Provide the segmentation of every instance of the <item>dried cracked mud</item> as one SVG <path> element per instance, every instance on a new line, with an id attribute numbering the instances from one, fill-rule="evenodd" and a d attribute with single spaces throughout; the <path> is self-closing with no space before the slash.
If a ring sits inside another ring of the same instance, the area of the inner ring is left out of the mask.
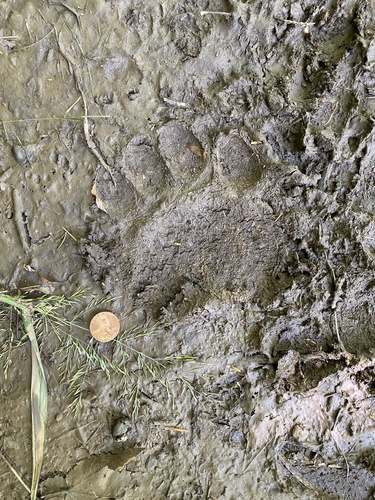
<path id="1" fill-rule="evenodd" d="M 374 284 L 375 234 L 375 135 L 375 9 L 372 0 L 275 0 L 147 0 L 68 0 L 64 1 L 0 0 L 1 99 L 0 104 L 0 219 L 1 285 L 4 290 L 22 290 L 48 281 L 56 294 L 70 294 L 86 286 L 99 298 L 116 297 L 110 307 L 120 318 L 124 331 L 157 324 L 157 334 L 139 341 L 140 350 L 158 358 L 174 353 L 195 356 L 200 362 L 187 375 L 191 390 L 175 381 L 171 398 L 161 383 L 144 381 L 137 419 L 132 416 L 131 394 L 119 381 L 94 372 L 78 413 L 73 415 L 66 386 L 60 383 L 55 360 L 43 344 L 49 391 L 48 433 L 40 487 L 40 499 L 208 500 L 267 499 L 375 499 L 375 319 Z M 31 471 L 28 345 L 15 351 L 7 377 L 2 376 L 0 407 L 1 448 L 29 485 Z M 0 465 L 2 499 L 25 499 L 29 496 L 2 459 Z"/>

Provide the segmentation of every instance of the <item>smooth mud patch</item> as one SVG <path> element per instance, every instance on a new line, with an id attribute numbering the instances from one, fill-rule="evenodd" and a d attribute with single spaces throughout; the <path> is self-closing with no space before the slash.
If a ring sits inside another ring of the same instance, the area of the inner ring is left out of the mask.
<path id="1" fill-rule="evenodd" d="M 86 498 L 147 499 L 371 499 L 375 493 L 375 407 L 374 212 L 375 17 L 371 2 L 202 0 L 153 2 L 133 0 L 52 2 L 11 0 L 1 2 L 0 47 L 1 66 L 0 217 L 1 284 L 4 289 L 68 294 L 88 286 L 97 297 L 116 297 L 111 307 L 125 330 L 158 324 L 157 334 L 140 340 L 139 348 L 149 356 L 162 357 L 175 354 L 195 356 L 201 363 L 181 371 L 191 386 L 169 379 L 169 394 L 161 382 L 152 382 L 134 366 L 142 382 L 138 418 L 133 418 L 131 395 L 115 377 L 109 381 L 99 372 L 93 374 L 83 390 L 83 405 L 74 416 L 65 386 L 60 384 L 55 357 L 44 355 L 49 391 L 48 435 L 40 489 L 41 499 Z M 28 484 L 30 479 L 29 354 L 27 345 L 14 351 L 8 377 L 2 379 L 0 406 L 1 447 Z M 0 462 L 3 498 L 24 499 L 27 495 L 4 462 Z"/>

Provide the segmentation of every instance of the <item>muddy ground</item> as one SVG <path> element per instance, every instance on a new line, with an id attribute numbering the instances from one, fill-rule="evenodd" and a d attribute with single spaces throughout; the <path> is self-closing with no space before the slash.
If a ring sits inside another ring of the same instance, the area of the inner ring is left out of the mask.
<path id="1" fill-rule="evenodd" d="M 4 0 L 0 2 L 1 103 L 0 216 L 1 288 L 13 291 L 50 280 L 53 293 L 70 294 L 86 286 L 98 297 L 117 297 L 109 308 L 119 315 L 124 331 L 158 325 L 157 334 L 139 341 L 138 348 L 151 356 L 164 357 L 172 353 L 197 357 L 199 364 L 181 367 L 193 390 L 176 378 L 169 395 L 161 383 L 143 380 L 138 417 L 134 417 L 127 387 L 96 372 L 84 395 L 82 408 L 73 415 L 66 386 L 60 382 L 54 357 L 48 355 L 48 340 L 43 346 L 49 389 L 49 421 L 40 493 L 42 499 L 224 499 L 375 499 L 375 329 L 374 290 L 375 227 L 374 218 L 375 11 L 373 2 L 364 0 L 253 0 L 120 0 L 86 0 L 46 1 Z M 7 378 L 2 376 L 0 406 L 1 447 L 28 484 L 31 472 L 29 386 L 29 351 L 26 345 L 15 353 Z M 0 466 L 2 499 L 23 499 L 29 497 L 2 459 Z"/>

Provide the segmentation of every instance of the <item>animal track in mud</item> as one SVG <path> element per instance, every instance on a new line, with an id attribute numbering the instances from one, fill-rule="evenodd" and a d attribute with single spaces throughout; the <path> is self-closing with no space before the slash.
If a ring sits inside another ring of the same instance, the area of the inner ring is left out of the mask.
<path id="1" fill-rule="evenodd" d="M 5 285 L 14 265 L 28 263 L 46 276 L 64 280 L 68 287 L 92 286 L 96 292 L 125 297 L 114 304 L 124 316 L 131 309 L 174 320 L 155 343 L 155 355 L 182 347 L 180 351 L 207 356 L 209 385 L 230 367 L 242 370 L 246 378 L 230 378 L 216 389 L 230 408 L 218 412 L 214 431 L 216 402 L 208 412 L 184 393 L 175 410 L 190 433 L 175 437 L 157 424 L 174 419 L 154 383 L 148 406 L 141 425 L 148 456 L 126 472 L 85 477 L 90 461 L 72 469 L 82 455 L 81 441 L 74 441 L 69 413 L 52 432 L 44 470 L 72 470 L 68 482 L 73 491 L 105 491 L 106 496 L 147 498 L 151 484 L 156 496 L 223 497 L 314 496 L 308 489 L 298 491 L 297 473 L 321 490 L 316 499 L 330 492 L 329 483 L 345 485 L 347 468 L 333 469 L 341 452 L 329 437 L 333 432 L 354 473 L 353 444 L 359 462 L 374 472 L 373 451 L 373 370 L 362 372 L 358 384 L 350 384 L 350 372 L 342 374 L 342 387 L 333 374 L 344 370 L 343 361 L 323 355 L 337 346 L 333 302 L 342 341 L 348 351 L 367 356 L 374 344 L 373 271 L 374 258 L 374 147 L 373 12 L 363 0 L 303 2 L 251 2 L 244 0 L 166 0 L 155 7 L 155 2 L 140 0 L 86 2 L 76 13 L 63 5 L 40 1 L 42 16 L 35 16 L 34 2 L 3 1 L 8 33 L 0 40 L 3 66 L 2 120 L 23 119 L 2 127 L 0 197 L 1 232 L 2 272 Z M 101 380 L 80 417 L 82 438 L 94 454 L 110 435 L 107 424 L 97 427 L 98 422 L 108 422 L 108 411 L 128 408 L 128 394 L 111 379 L 112 392 Z M 100 167 L 97 176 L 98 190 L 108 214 L 94 207 L 90 192 L 97 163 L 82 132 L 82 122 L 28 122 L 22 118 L 83 116 L 72 68 L 86 95 L 92 138 L 115 174 L 116 185 Z M 277 468 L 277 442 L 294 439 L 326 449 L 327 467 L 305 461 L 306 456 L 283 449 L 290 478 Z M 23 413 L 15 411 L 25 400 L 21 398 L 4 400 L 2 412 L 15 426 Z M 366 491 L 363 474 L 350 474 L 347 499 Z M 64 226 L 78 241 L 86 235 L 82 250 L 89 272 L 83 270 L 76 243 L 60 226 Z M 24 250 L 16 238 L 15 220 L 31 247 Z M 4 471 L 5 491 L 14 495 L 13 476 Z M 280 395 L 275 390 L 274 363 L 267 365 L 270 359 L 278 362 Z M 20 452 L 9 438 L 10 454 L 19 461 L 28 439 Z M 42 484 L 41 495 L 53 495 L 56 484 Z M 249 359 L 249 350 L 262 352 L 266 361 Z M 18 149 L 16 161 L 11 146 L 24 143 L 26 152 Z M 200 16 L 203 9 L 230 14 Z M 45 139 L 34 163 L 33 147 Z M 296 368 L 294 374 L 281 370 L 283 363 Z M 12 190 L 18 190 L 17 207 L 12 204 Z M 293 361 L 284 350 L 299 353 Z M 152 348 L 144 337 L 145 352 Z M 50 240 L 40 239 L 51 231 Z M 243 435 L 242 422 L 249 422 Z"/>
<path id="2" fill-rule="evenodd" d="M 96 185 L 105 209 L 112 218 L 120 220 L 127 216 L 129 223 L 119 222 L 120 241 L 115 245 L 116 263 L 115 269 L 108 265 L 112 255 L 98 249 L 106 242 L 100 242 L 94 257 L 92 243 L 87 239 L 83 249 L 91 263 L 93 275 L 113 281 L 121 275 L 120 282 L 127 289 L 132 308 L 146 308 L 149 314 L 156 316 L 173 305 L 174 310 L 185 313 L 204 301 L 212 293 L 244 291 L 254 297 L 262 289 L 262 295 L 266 295 L 275 284 L 284 263 L 283 234 L 275 222 L 276 216 L 269 205 L 256 197 L 264 166 L 258 155 L 236 134 L 220 135 L 216 142 L 217 149 L 207 160 L 187 147 L 193 145 L 202 152 L 202 145 L 186 126 L 170 121 L 157 131 L 158 145 L 154 147 L 152 139 L 135 138 L 125 147 L 121 171 L 116 174 L 116 186 L 111 183 L 108 175 L 102 168 L 97 174 Z"/>

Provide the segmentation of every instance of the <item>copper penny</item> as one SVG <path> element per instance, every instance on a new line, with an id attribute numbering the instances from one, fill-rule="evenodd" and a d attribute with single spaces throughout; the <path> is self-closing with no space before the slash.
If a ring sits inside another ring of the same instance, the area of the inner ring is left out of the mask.
<path id="1" fill-rule="evenodd" d="M 90 323 L 90 332 L 94 339 L 100 342 L 108 342 L 114 339 L 118 334 L 120 330 L 120 323 L 117 317 L 111 312 L 105 311 L 97 314 L 93 317 Z"/>

